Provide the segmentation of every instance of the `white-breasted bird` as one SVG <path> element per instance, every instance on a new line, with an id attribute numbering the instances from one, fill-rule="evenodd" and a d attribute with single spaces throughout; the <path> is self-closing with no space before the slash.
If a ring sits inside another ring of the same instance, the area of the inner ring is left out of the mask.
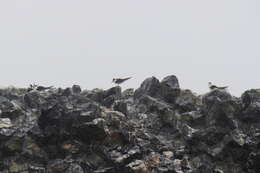
<path id="1" fill-rule="evenodd" d="M 211 82 L 208 82 L 208 85 L 211 90 L 216 89 L 224 89 L 228 88 L 228 86 L 220 87 L 217 86 L 212 84 Z"/>

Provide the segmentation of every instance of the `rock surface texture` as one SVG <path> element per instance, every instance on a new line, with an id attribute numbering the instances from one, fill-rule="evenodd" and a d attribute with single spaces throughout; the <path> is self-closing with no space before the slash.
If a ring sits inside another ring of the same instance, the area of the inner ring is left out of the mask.
<path id="1" fill-rule="evenodd" d="M 235 97 L 224 90 L 215 89 L 199 97 L 191 91 L 181 89 L 177 77 L 172 75 L 166 77 L 161 81 L 153 77 L 145 79 L 138 90 L 128 89 L 122 92 L 119 86 L 106 90 L 99 89 L 89 90 L 83 90 L 77 85 L 64 89 L 59 88 L 47 87 L 42 90 L 10 88 L 0 89 L 0 173 L 260 173 L 260 89 L 252 89 L 244 92 L 240 98 Z"/>

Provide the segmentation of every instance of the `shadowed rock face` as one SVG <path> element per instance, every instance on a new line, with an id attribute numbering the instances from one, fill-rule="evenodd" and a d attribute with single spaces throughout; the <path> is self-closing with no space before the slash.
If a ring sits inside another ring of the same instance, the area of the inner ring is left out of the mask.
<path id="1" fill-rule="evenodd" d="M 238 98 L 223 90 L 215 89 L 199 97 L 190 90 L 181 90 L 176 76 L 172 75 L 166 77 L 161 81 L 153 77 L 145 79 L 137 90 L 129 89 L 122 92 L 119 86 L 106 90 L 98 89 L 90 90 L 83 90 L 77 85 L 64 89 L 47 88 L 43 90 L 11 88 L 0 89 L 0 172 L 23 173 L 128 173 L 219 173 L 225 172 L 230 173 L 242 173 L 246 172 L 255 173 L 260 173 L 260 89 L 252 89 L 247 91 Z"/>
<path id="2" fill-rule="evenodd" d="M 154 77 L 150 77 L 150 78 L 145 79 L 141 85 L 140 88 L 137 89 L 134 94 L 135 98 L 137 98 L 137 99 L 145 95 L 146 95 L 154 97 L 158 96 L 158 94 L 160 90 L 160 83 L 158 79 Z"/>

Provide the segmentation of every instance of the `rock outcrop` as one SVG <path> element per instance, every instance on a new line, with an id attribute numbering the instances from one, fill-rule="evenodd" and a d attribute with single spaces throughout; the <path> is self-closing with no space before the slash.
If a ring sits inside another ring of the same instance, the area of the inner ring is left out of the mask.
<path id="1" fill-rule="evenodd" d="M 119 86 L 106 90 L 99 89 L 89 90 L 82 90 L 80 86 L 76 85 L 66 89 L 49 87 L 21 89 L 17 88 L 0 89 L 0 173 L 145 173 L 260 173 L 260 89 L 252 89 L 244 92 L 240 98 L 233 96 L 225 90 L 215 89 L 203 95 L 199 96 L 188 90 L 181 90 L 177 77 L 172 75 L 166 77 L 161 81 L 154 77 L 145 79 L 138 89 L 128 89 L 122 92 Z"/>

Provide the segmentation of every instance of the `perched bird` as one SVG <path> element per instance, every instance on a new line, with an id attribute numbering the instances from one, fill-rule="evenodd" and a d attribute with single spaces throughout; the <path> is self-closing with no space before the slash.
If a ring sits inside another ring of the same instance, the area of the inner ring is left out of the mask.
<path id="1" fill-rule="evenodd" d="M 28 92 L 34 90 L 40 91 L 47 90 L 53 88 L 53 86 L 46 87 L 34 84 L 30 84 L 29 88 L 27 90 Z"/>
<path id="2" fill-rule="evenodd" d="M 118 85 L 122 83 L 127 80 L 131 79 L 133 77 L 129 77 L 127 78 L 115 78 L 111 81 L 114 83 Z"/>
<path id="3" fill-rule="evenodd" d="M 228 88 L 228 86 L 220 87 L 217 86 L 212 84 L 213 83 L 209 82 L 208 85 L 211 90 L 216 89 L 224 89 Z"/>
<path id="4" fill-rule="evenodd" d="M 36 90 L 41 91 L 51 89 L 54 87 L 52 86 L 47 87 L 41 86 L 37 86 Z"/>

